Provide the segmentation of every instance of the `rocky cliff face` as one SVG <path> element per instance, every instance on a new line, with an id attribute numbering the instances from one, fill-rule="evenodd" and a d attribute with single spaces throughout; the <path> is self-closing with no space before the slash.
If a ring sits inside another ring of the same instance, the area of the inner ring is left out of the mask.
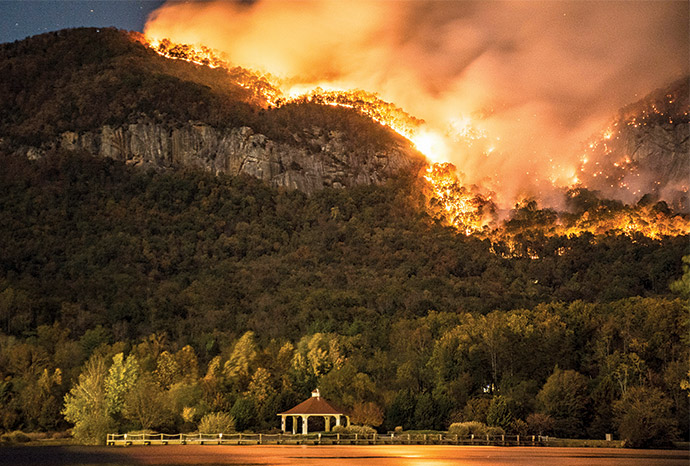
<path id="1" fill-rule="evenodd" d="M 402 140 L 398 146 L 375 152 L 364 149 L 353 152 L 349 150 L 343 133 L 314 127 L 293 135 L 296 145 L 277 143 L 247 127 L 218 130 L 206 124 L 190 122 L 180 127 L 171 128 L 143 119 L 137 123 L 118 127 L 104 126 L 98 131 L 80 133 L 64 132 L 53 147 L 71 150 L 83 150 L 102 157 L 108 157 L 131 164 L 159 168 L 198 168 L 217 173 L 237 174 L 244 173 L 265 181 L 273 186 L 299 190 L 308 193 L 327 187 L 345 187 L 360 184 L 378 183 L 402 171 L 418 171 L 424 164 L 422 157 Z M 29 158 L 40 158 L 46 150 L 25 146 L 22 150 Z"/>

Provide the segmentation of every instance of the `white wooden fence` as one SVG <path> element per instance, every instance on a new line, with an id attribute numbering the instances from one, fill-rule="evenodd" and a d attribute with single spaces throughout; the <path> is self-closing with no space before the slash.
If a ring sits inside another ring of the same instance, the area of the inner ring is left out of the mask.
<path id="1" fill-rule="evenodd" d="M 464 437 L 452 434 L 443 433 L 433 434 L 410 434 L 406 433 L 372 434 L 314 433 L 305 435 L 299 434 L 258 434 L 236 433 L 228 434 L 220 433 L 214 434 L 196 433 L 186 434 L 137 433 L 133 434 L 107 434 L 107 445 L 117 445 L 121 446 L 136 445 L 161 445 L 184 444 L 217 445 L 285 444 L 336 445 L 373 445 L 396 444 L 412 445 L 416 444 L 435 445 L 447 444 L 452 445 L 500 445 L 511 446 L 546 445 L 550 438 L 541 436 L 497 435 L 474 436 L 474 435 Z"/>

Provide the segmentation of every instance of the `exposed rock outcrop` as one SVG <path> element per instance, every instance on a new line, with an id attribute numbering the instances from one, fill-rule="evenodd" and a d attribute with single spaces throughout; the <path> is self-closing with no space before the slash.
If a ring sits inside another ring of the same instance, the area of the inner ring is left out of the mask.
<path id="1" fill-rule="evenodd" d="M 374 184 L 402 171 L 417 171 L 425 164 L 421 155 L 403 142 L 384 151 L 373 152 L 363 149 L 350 151 L 342 133 L 314 127 L 293 136 L 300 144 L 277 143 L 247 127 L 218 130 L 206 124 L 190 122 L 180 127 L 170 128 L 143 119 L 138 123 L 119 127 L 103 126 L 98 132 L 64 132 L 55 146 L 65 149 L 81 150 L 133 164 L 161 168 L 186 167 L 200 168 L 215 173 L 239 174 L 244 173 L 263 180 L 270 184 L 311 193 L 325 187 L 343 187 L 361 184 Z M 33 159 L 42 155 L 42 150 L 24 147 L 25 154 Z"/>

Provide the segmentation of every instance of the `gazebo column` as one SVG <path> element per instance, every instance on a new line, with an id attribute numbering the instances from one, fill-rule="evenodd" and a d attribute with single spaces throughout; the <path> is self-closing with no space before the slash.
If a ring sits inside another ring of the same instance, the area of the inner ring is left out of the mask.
<path id="1" fill-rule="evenodd" d="M 304 415 L 303 418 L 303 434 L 308 434 L 308 420 L 309 416 L 308 415 Z"/>
<path id="2" fill-rule="evenodd" d="M 326 432 L 330 432 L 331 429 L 330 428 L 331 417 L 329 416 L 324 416 L 325 424 L 325 430 Z"/>
<path id="3" fill-rule="evenodd" d="M 341 424 L 341 415 L 339 414 L 335 416 L 336 422 L 336 426 L 340 426 Z"/>
<path id="4" fill-rule="evenodd" d="M 285 415 L 281 415 L 281 430 L 284 434 L 286 430 L 286 417 Z"/>
<path id="5" fill-rule="evenodd" d="M 294 435 L 296 434 L 297 416 L 291 416 L 292 418 L 292 434 Z"/>
<path id="6" fill-rule="evenodd" d="M 350 425 L 350 418 L 349 416 L 345 416 L 346 420 L 346 427 L 349 427 Z"/>

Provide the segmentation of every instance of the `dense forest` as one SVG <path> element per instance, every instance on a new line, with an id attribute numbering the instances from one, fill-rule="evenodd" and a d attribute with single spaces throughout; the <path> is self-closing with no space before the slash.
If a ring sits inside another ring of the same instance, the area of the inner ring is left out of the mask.
<path id="1" fill-rule="evenodd" d="M 465 236 L 429 215 L 419 178 L 401 176 L 382 185 L 320 191 L 312 195 L 271 188 L 254 179 L 187 171 L 144 171 L 112 160 L 65 152 L 34 161 L 3 154 L 0 184 L 0 429 L 58 431 L 74 426 L 74 435 L 82 441 L 103 441 L 105 431 L 148 429 L 173 432 L 194 430 L 207 413 L 230 413 L 236 430 L 271 430 L 279 427 L 276 413 L 291 407 L 317 387 L 325 397 L 349 411 L 353 421 L 380 429 L 447 429 L 452 422 L 478 421 L 511 432 L 600 438 L 611 431 L 635 445 L 656 445 L 688 437 L 688 272 L 680 258 L 688 253 L 688 236 L 652 239 L 639 235 L 510 236 L 511 250 L 540 248 L 539 259 L 495 252 L 509 247 L 497 237 L 490 240 Z"/>

